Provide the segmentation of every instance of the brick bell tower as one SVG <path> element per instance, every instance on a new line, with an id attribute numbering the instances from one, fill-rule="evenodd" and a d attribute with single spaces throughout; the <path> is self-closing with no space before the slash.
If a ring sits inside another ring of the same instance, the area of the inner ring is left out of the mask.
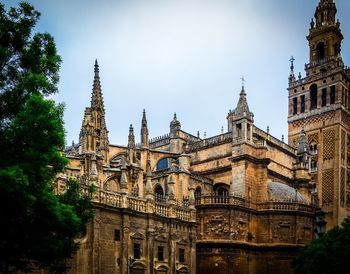
<path id="1" fill-rule="evenodd" d="M 333 0 L 321 0 L 316 9 L 314 17 L 311 21 L 308 37 L 310 54 L 309 63 L 305 65 L 306 78 L 302 78 L 300 73 L 296 79 L 294 72 L 294 58 L 291 59 L 291 71 L 289 77 L 288 138 L 289 144 L 296 147 L 301 129 L 306 131 L 311 154 L 310 172 L 315 185 L 315 195 L 322 209 L 326 214 L 327 230 L 340 223 L 346 216 L 350 216 L 350 96 L 349 92 L 350 70 L 344 65 L 341 55 L 341 45 L 343 38 L 340 27 L 340 22 L 336 18 L 337 9 Z"/>

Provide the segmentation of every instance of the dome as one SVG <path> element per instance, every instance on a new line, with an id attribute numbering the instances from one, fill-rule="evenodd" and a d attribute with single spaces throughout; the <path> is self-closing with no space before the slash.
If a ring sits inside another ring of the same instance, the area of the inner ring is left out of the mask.
<path id="1" fill-rule="evenodd" d="M 269 183 L 268 184 L 268 196 L 269 200 L 276 201 L 290 201 L 292 200 L 298 202 L 304 202 L 304 200 L 301 194 L 295 189 L 294 188 L 282 183 L 278 182 L 271 182 Z"/>

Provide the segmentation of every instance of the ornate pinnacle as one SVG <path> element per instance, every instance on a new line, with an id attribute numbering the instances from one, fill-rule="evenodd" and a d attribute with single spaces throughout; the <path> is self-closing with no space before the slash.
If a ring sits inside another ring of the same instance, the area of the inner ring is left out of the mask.
<path id="1" fill-rule="evenodd" d="M 135 148 L 135 141 L 134 132 L 132 124 L 130 124 L 129 130 L 128 143 L 128 147 L 131 148 Z"/>
<path id="2" fill-rule="evenodd" d="M 147 127 L 147 123 L 146 112 L 144 108 L 143 110 L 142 123 L 142 127 Z"/>
<path id="3" fill-rule="evenodd" d="M 99 72 L 99 66 L 96 58 L 94 66 L 94 73 L 93 88 L 91 102 L 91 107 L 97 109 L 104 111 L 104 107 L 102 94 L 100 81 Z"/>

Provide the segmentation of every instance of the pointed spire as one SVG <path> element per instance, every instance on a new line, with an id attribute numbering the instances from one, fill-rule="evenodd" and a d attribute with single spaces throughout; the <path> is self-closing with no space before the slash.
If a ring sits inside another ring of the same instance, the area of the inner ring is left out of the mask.
<path id="1" fill-rule="evenodd" d="M 128 148 L 135 148 L 135 143 L 134 130 L 132 125 L 131 123 L 129 128 L 128 143 Z"/>
<path id="2" fill-rule="evenodd" d="M 236 117 L 241 116 L 251 116 L 251 111 L 250 113 L 249 107 L 247 101 L 246 95 L 247 95 L 244 89 L 244 86 L 242 86 L 242 91 L 241 89 L 239 100 L 237 104 L 237 106 L 234 112 L 235 112 Z"/>
<path id="3" fill-rule="evenodd" d="M 106 163 L 107 159 L 107 155 L 109 148 L 108 132 L 105 120 L 105 115 L 103 99 L 101 88 L 99 73 L 99 67 L 96 59 L 95 61 L 94 68 L 94 76 L 92 92 L 91 97 L 91 107 L 86 108 L 85 111 L 80 134 L 79 140 L 81 147 L 81 153 L 89 152 L 93 152 L 103 158 Z"/>
<path id="4" fill-rule="evenodd" d="M 96 58 L 94 68 L 94 77 L 92 94 L 91 103 L 91 108 L 94 109 L 101 110 L 103 113 L 104 111 L 104 106 L 102 93 L 100 81 L 99 72 L 99 66 Z"/>
<path id="5" fill-rule="evenodd" d="M 149 136 L 147 124 L 146 112 L 144 108 L 143 111 L 143 113 L 141 125 L 141 146 L 144 147 L 148 147 L 149 145 Z"/>
<path id="6" fill-rule="evenodd" d="M 142 123 L 142 127 L 147 127 L 147 123 L 146 112 L 144 108 L 143 110 Z"/>

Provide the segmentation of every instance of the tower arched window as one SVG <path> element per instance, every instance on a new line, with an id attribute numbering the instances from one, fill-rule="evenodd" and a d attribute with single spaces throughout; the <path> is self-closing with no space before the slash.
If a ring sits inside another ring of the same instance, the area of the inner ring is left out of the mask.
<path id="1" fill-rule="evenodd" d="M 319 42 L 316 47 L 316 61 L 320 61 L 325 58 L 325 44 L 323 42 Z"/>
<path id="2" fill-rule="evenodd" d="M 312 109 L 316 109 L 317 107 L 318 90 L 317 86 L 318 85 L 314 84 L 312 86 L 311 84 L 310 91 L 310 107 L 311 111 Z"/>

